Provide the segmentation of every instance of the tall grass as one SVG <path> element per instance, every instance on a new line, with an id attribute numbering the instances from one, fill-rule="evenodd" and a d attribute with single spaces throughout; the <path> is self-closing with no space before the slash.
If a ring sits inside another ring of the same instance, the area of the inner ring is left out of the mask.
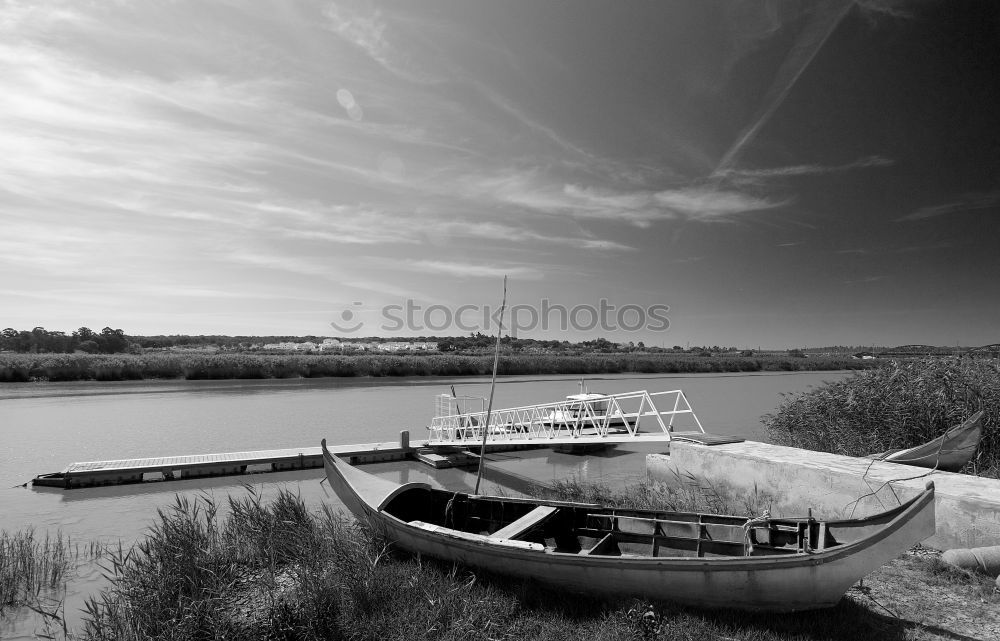
<path id="1" fill-rule="evenodd" d="M 232 512 L 226 521 L 219 522 L 217 505 L 209 498 L 192 500 L 178 496 L 172 507 L 158 510 L 158 518 L 148 535 L 128 551 L 120 549 L 108 557 L 108 575 L 113 584 L 86 604 L 85 635 L 95 639 L 206 639 L 255 638 L 245 634 L 247 628 L 258 627 L 262 639 L 290 624 L 290 616 L 275 598 L 263 598 L 275 594 L 279 581 L 277 560 L 286 557 L 272 546 L 276 543 L 306 550 L 314 539 L 308 536 L 313 522 L 302 518 L 304 507 L 285 492 L 272 505 L 263 507 L 256 501 L 231 501 Z M 290 513 L 286 505 L 296 503 Z"/>
<path id="2" fill-rule="evenodd" d="M 784 399 L 776 412 L 763 418 L 768 437 L 773 443 L 852 456 L 861 456 L 882 451 L 912 447 L 933 439 L 980 410 L 984 410 L 984 434 L 976 457 L 965 472 L 996 477 L 1000 475 L 1000 362 L 995 359 L 925 359 L 894 362 L 885 367 L 856 373 L 852 376 Z"/>
<path id="3" fill-rule="evenodd" d="M 492 371 L 492 358 L 487 355 L 429 354 L 377 354 L 343 355 L 322 354 L 158 353 L 140 354 L 26 354 L 0 353 L 0 382 L 99 380 L 110 381 L 153 379 L 254 379 L 370 376 L 487 376 Z M 501 357 L 498 372 L 503 375 L 629 373 L 699 373 L 852 369 L 871 366 L 870 362 L 835 357 L 800 359 L 771 356 L 756 357 L 722 356 L 706 357 L 678 354 L 594 354 L 571 355 L 533 354 L 509 354 Z"/>
<path id="4" fill-rule="evenodd" d="M 60 590 L 67 576 L 76 566 L 81 557 L 99 556 L 99 547 L 91 545 L 82 550 L 59 531 L 53 537 L 47 533 L 40 539 L 32 528 L 11 533 L 0 529 L 0 610 L 37 604 L 41 592 L 53 593 Z"/>
<path id="5" fill-rule="evenodd" d="M 731 640 L 778 641 L 807 638 L 840 639 L 900 639 L 903 627 L 848 601 L 827 612 L 775 615 L 698 611 L 663 603 L 649 603 L 632 599 L 598 600 L 580 594 L 544 588 L 534 581 L 508 579 L 394 552 L 379 533 L 327 509 L 311 514 L 297 497 L 284 491 L 268 504 L 251 492 L 245 499 L 231 499 L 229 516 L 223 520 L 211 499 L 177 499 L 172 507 L 161 511 L 147 538 L 130 550 L 113 555 L 108 571 L 113 584 L 87 604 L 84 638 L 105 640 L 298 639 L 402 640 L 531 639 L 683 639 L 726 638 Z M 571 483 L 572 491 L 590 497 L 614 498 L 612 491 Z M 641 488 L 626 493 L 641 504 Z"/>

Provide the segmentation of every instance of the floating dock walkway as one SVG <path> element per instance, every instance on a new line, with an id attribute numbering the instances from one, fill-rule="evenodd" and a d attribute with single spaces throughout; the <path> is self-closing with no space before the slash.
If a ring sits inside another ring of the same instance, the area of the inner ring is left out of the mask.
<path id="1" fill-rule="evenodd" d="M 130 459 L 72 463 L 61 472 L 40 475 L 31 482 L 35 486 L 70 489 L 84 487 L 138 483 L 149 481 L 185 479 L 319 468 L 323 467 L 321 447 L 312 447 Z M 408 433 L 403 431 L 399 442 L 376 443 L 330 447 L 331 452 L 350 460 L 352 464 L 359 464 L 403 460 L 412 457 L 417 449 L 410 446 Z"/>

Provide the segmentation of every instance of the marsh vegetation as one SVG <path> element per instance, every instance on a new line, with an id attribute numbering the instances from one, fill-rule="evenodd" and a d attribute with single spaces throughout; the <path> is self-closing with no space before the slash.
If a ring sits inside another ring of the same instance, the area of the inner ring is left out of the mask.
<path id="1" fill-rule="evenodd" d="M 152 352 L 141 354 L 32 354 L 0 353 L 0 382 L 173 379 L 201 380 L 210 379 L 248 379 L 382 376 L 486 376 L 492 372 L 492 355 L 426 354 L 274 354 L 193 352 L 187 353 Z M 800 358 L 771 355 L 745 357 L 736 355 L 704 356 L 686 354 L 600 353 L 569 355 L 523 354 L 502 354 L 499 365 L 500 375 L 605 374 L 630 373 L 693 373 L 838 370 L 872 367 L 874 362 L 841 357 Z"/>
<path id="2" fill-rule="evenodd" d="M 912 447 L 933 439 L 980 410 L 984 411 L 984 432 L 976 457 L 964 470 L 969 473 L 1000 478 L 1000 363 L 997 359 L 931 358 L 895 361 L 879 368 L 858 372 L 844 379 L 827 383 L 806 392 L 786 397 L 777 410 L 763 418 L 769 440 L 775 444 L 852 456 Z"/>

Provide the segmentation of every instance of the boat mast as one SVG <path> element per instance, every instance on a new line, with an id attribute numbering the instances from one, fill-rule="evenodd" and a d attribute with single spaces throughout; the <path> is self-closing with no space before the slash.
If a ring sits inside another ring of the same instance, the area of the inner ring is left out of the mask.
<path id="1" fill-rule="evenodd" d="M 484 467 L 485 455 L 485 449 L 490 427 L 490 422 L 498 364 L 500 344 L 502 332 L 502 324 L 506 301 L 507 289 L 507 277 L 505 274 L 503 282 L 503 295 L 499 318 L 499 327 L 495 347 L 495 351 L 489 399 L 485 423 L 483 427 L 483 438 L 481 446 L 480 457 L 474 494 L 478 494 Z"/>

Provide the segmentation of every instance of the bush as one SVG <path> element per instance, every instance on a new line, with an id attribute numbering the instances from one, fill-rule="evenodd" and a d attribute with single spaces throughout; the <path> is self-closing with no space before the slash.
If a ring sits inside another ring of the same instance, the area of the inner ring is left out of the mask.
<path id="1" fill-rule="evenodd" d="M 996 427 L 1000 424 L 1000 368 L 996 359 L 983 360 L 939 358 L 893 362 L 881 368 L 855 373 L 852 377 L 827 384 L 785 399 L 776 412 L 762 417 L 769 439 L 776 444 L 852 456 L 862 456 L 883 451 L 908 448 L 931 440 L 963 421 L 980 409 L 984 410 L 984 434 L 977 455 L 966 471 L 996 477 L 1000 471 L 1000 436 Z"/>

